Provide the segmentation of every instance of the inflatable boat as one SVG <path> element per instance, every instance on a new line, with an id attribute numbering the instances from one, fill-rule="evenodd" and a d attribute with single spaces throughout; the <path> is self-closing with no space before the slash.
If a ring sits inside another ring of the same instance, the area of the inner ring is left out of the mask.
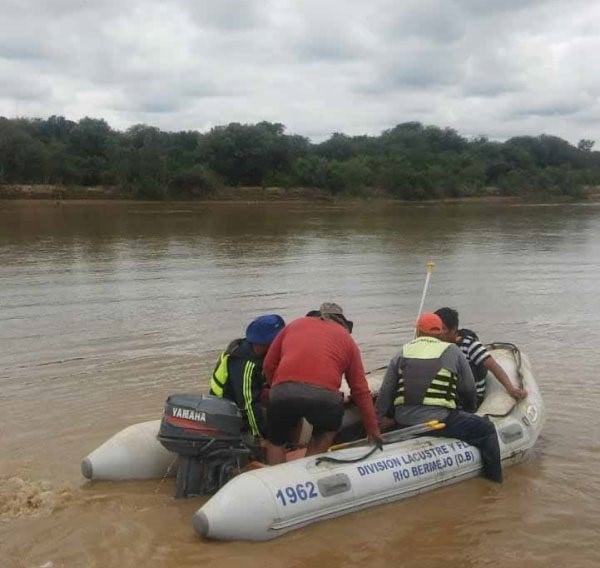
<path id="1" fill-rule="evenodd" d="M 207 538 L 225 540 L 268 540 L 312 523 L 380 504 L 398 500 L 477 476 L 481 469 L 481 458 L 477 449 L 463 442 L 438 436 L 425 436 L 386 443 L 382 448 L 353 447 L 242 473 L 229 481 L 194 514 L 193 525 L 198 534 Z M 536 442 L 545 421 L 544 404 L 527 359 L 513 344 L 491 344 L 489 350 L 514 383 L 529 390 L 527 399 L 515 402 L 495 379 L 488 375 L 486 397 L 477 414 L 489 416 L 495 424 L 499 440 L 503 467 L 521 461 Z"/>

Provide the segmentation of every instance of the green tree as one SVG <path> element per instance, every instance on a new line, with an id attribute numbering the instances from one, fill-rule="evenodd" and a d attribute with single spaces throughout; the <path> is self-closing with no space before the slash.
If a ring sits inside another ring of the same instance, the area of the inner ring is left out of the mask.
<path id="1" fill-rule="evenodd" d="M 583 152 L 591 152 L 594 145 L 595 145 L 595 141 L 588 139 L 582 139 L 578 142 L 577 147 L 577 149 Z"/>

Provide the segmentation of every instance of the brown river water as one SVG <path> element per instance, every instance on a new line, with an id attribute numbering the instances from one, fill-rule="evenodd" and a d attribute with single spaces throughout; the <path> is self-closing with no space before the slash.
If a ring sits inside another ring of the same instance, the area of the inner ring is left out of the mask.
<path id="1" fill-rule="evenodd" d="M 0 202 L 0 567 L 156 567 L 209 566 L 280 567 L 340 566 L 465 567 L 600 567 L 600 380 L 600 333 L 598 287 L 600 276 L 600 204 L 568 205 L 447 204 L 439 205 L 284 203 L 199 203 L 189 204 L 6 202 Z M 160 417 L 164 400 L 171 392 L 204 391 L 218 352 L 233 338 L 241 336 L 248 321 L 260 313 L 278 312 L 288 321 L 327 301 L 338 301 L 352 320 L 367 370 L 385 365 L 401 344 L 410 338 L 430 258 L 436 262 L 425 304 L 426 310 L 448 305 L 459 309 L 462 324 L 477 330 L 482 340 L 515 342 L 529 356 L 549 413 L 546 426 L 528 461 L 507 469 L 501 487 L 478 479 L 317 524 L 265 543 L 203 541 L 195 536 L 190 519 L 204 499 L 173 500 L 174 480 L 116 483 L 87 483 L 80 475 L 80 459 L 125 425 Z"/>

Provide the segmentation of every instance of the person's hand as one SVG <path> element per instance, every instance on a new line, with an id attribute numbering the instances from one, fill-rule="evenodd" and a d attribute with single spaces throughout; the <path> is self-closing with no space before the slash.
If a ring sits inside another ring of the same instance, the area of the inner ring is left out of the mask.
<path id="1" fill-rule="evenodd" d="M 262 389 L 259 396 L 260 402 L 262 406 L 266 407 L 268 404 L 269 397 L 270 391 L 270 387 L 267 385 L 262 388 Z"/>
<path id="2" fill-rule="evenodd" d="M 383 443 L 383 439 L 380 432 L 376 432 L 372 433 L 367 436 L 368 440 L 371 444 L 378 445 L 382 445 Z"/>
<path id="3" fill-rule="evenodd" d="M 381 419 L 380 423 L 380 427 L 382 431 L 386 431 L 390 429 L 396 425 L 394 418 L 393 418 L 385 416 Z"/>
<path id="4" fill-rule="evenodd" d="M 514 387 L 510 389 L 509 393 L 511 397 L 518 401 L 519 400 L 526 398 L 528 396 L 528 392 L 526 389 L 522 389 L 517 387 Z"/>

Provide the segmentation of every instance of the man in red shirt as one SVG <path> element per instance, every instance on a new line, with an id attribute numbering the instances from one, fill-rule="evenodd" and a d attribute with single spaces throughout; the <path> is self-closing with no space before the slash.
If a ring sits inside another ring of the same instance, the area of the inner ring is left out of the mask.
<path id="1" fill-rule="evenodd" d="M 320 316 L 299 318 L 287 325 L 277 336 L 268 351 L 263 364 L 263 371 L 271 387 L 267 412 L 267 461 L 272 465 L 286 461 L 284 446 L 288 440 L 289 434 L 300 419 L 305 418 L 313 427 L 313 432 L 307 448 L 306 456 L 326 452 L 341 424 L 344 411 L 343 394 L 339 391 L 343 374 L 350 387 L 353 400 L 360 410 L 367 434 L 372 441 L 380 442 L 381 438 L 373 403 L 366 379 L 359 349 L 351 335 L 352 323 L 344 317 L 342 307 L 333 303 L 323 303 L 320 309 Z"/>

